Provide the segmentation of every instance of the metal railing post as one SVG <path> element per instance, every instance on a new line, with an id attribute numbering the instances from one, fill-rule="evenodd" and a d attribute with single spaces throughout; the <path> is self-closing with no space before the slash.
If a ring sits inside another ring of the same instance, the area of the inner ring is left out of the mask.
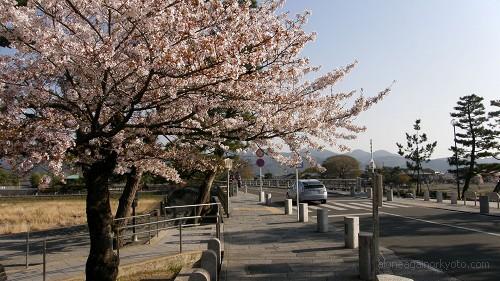
<path id="1" fill-rule="evenodd" d="M 120 258 L 120 233 L 118 230 L 115 235 L 116 239 L 116 245 L 117 257 Z"/>
<path id="2" fill-rule="evenodd" d="M 167 220 L 166 222 L 167 218 L 167 210 L 165 205 L 163 210 L 164 216 L 164 226 L 162 227 L 166 228 L 167 226 Z"/>
<path id="3" fill-rule="evenodd" d="M 43 242 L 43 281 L 46 281 L 46 239 L 44 239 Z"/>
<path id="4" fill-rule="evenodd" d="M 29 242 L 30 236 L 30 229 L 29 224 L 27 229 L 26 244 L 26 248 L 25 263 L 25 267 L 28 268 L 29 266 L 29 256 L 30 246 L 29 248 L 30 240 Z"/>
<path id="5" fill-rule="evenodd" d="M 150 245 L 151 243 L 151 238 L 152 240 L 151 233 L 151 214 L 148 218 L 148 228 L 149 239 L 148 241 Z"/>
<path id="6" fill-rule="evenodd" d="M 156 218 L 156 235 L 158 238 L 159 234 L 159 221 L 160 215 L 159 210 L 158 210 Z"/>
<path id="7" fill-rule="evenodd" d="M 180 221 L 179 226 L 179 253 L 182 253 L 182 221 Z"/>
<path id="8" fill-rule="evenodd" d="M 216 222 L 216 238 L 220 240 L 220 219 L 218 214 L 217 213 Z"/>

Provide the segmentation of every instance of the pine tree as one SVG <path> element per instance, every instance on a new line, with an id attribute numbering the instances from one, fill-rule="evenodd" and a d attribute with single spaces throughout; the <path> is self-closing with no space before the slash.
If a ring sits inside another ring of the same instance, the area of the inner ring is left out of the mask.
<path id="1" fill-rule="evenodd" d="M 420 124 L 421 120 L 418 118 L 413 126 L 415 133 L 412 135 L 406 132 L 406 137 L 407 143 L 405 148 L 402 144 L 396 143 L 399 150 L 398 154 L 404 157 L 408 160 L 407 163 L 407 168 L 413 171 L 417 176 L 416 178 L 417 182 L 417 193 L 421 193 L 421 186 L 420 173 L 422 170 L 422 164 L 430 161 L 430 157 L 432 154 L 438 142 L 429 142 L 426 133 L 420 134 L 421 128 Z"/>
<path id="2" fill-rule="evenodd" d="M 448 159 L 448 162 L 453 165 L 457 163 L 462 167 L 459 169 L 464 179 L 464 185 L 462 189 L 462 198 L 469 187 L 472 177 L 477 174 L 477 160 L 481 158 L 487 157 L 492 155 L 491 151 L 493 147 L 492 137 L 492 132 L 486 127 L 487 123 L 487 119 L 483 102 L 483 98 L 473 94 L 461 97 L 454 108 L 455 112 L 451 112 L 451 117 L 456 119 L 456 126 L 459 130 L 456 134 L 456 143 L 461 146 L 457 148 L 453 147 L 450 149 L 454 155 Z M 454 156 L 457 152 L 458 157 Z"/>

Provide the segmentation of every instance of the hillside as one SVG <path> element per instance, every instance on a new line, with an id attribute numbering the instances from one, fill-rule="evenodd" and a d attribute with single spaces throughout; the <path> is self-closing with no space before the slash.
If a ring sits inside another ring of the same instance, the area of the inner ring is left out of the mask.
<path id="1" fill-rule="evenodd" d="M 403 168 L 406 167 L 406 159 L 397 154 L 382 150 L 378 150 L 374 152 L 374 159 L 377 167 L 394 167 L 398 166 Z M 264 158 L 266 164 L 262 169 L 263 174 L 271 172 L 275 176 L 279 176 L 294 173 L 295 169 L 282 166 L 276 161 L 266 156 Z M 425 168 L 429 168 L 436 171 L 445 172 L 451 168 L 448 163 L 446 158 L 436 158 L 422 165 Z M 370 153 L 359 149 L 357 149 L 345 154 L 354 158 L 360 162 L 360 168 L 363 169 L 367 166 L 371 158 Z M 311 154 L 318 163 L 322 163 L 327 158 L 339 154 L 328 150 L 320 151 L 311 151 Z M 259 170 L 257 166 L 255 165 L 256 157 L 253 153 L 246 153 L 241 155 L 242 158 L 247 160 L 252 166 L 256 175 L 257 175 Z M 479 163 L 499 163 L 500 161 L 490 158 L 478 160 Z M 298 169 L 302 171 L 310 166 L 306 163 L 303 169 Z M 289 156 L 291 153 L 283 153 L 284 156 Z"/>

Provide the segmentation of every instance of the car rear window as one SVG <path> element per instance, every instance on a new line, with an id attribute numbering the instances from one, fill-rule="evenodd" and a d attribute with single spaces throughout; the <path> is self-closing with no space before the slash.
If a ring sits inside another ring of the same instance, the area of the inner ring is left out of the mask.
<path id="1" fill-rule="evenodd" d="M 319 184 L 304 184 L 305 189 L 310 189 L 323 188 L 323 185 Z"/>

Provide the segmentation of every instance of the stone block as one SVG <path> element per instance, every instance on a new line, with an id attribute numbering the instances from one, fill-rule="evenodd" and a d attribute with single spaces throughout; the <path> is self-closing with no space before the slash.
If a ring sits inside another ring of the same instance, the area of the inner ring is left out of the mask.
<path id="1" fill-rule="evenodd" d="M 358 244 L 359 224 L 359 217 L 353 216 L 347 216 L 345 217 L 344 218 L 344 229 L 345 247 L 350 249 L 354 249 L 358 248 Z"/>
<path id="2" fill-rule="evenodd" d="M 321 208 L 323 209 L 317 209 L 317 231 L 321 233 L 329 232 L 328 231 L 329 222 L 328 219 L 328 211 L 329 210 Z"/>
<path id="3" fill-rule="evenodd" d="M 213 239 L 209 239 L 207 243 L 207 249 L 215 252 L 217 256 L 218 266 L 220 267 L 222 260 L 222 246 L 220 240 L 216 238 L 211 238 Z"/>
<path id="4" fill-rule="evenodd" d="M 293 213 L 293 200 L 291 199 L 286 199 L 285 202 L 285 214 L 288 215 L 292 215 Z"/>
<path id="5" fill-rule="evenodd" d="M 201 268 L 205 270 L 209 273 L 210 277 L 210 280 L 218 280 L 218 270 L 217 255 L 214 251 L 210 250 L 205 250 L 207 251 L 203 251 L 201 258 Z"/>
<path id="6" fill-rule="evenodd" d="M 300 203 L 299 206 L 299 221 L 302 222 L 308 222 L 308 204 L 306 203 Z"/>
<path id="7" fill-rule="evenodd" d="M 372 278 L 371 264 L 372 258 L 371 250 L 373 246 L 373 234 L 366 232 L 362 232 L 358 234 L 359 244 L 359 272 L 361 280 L 371 280 Z"/>

